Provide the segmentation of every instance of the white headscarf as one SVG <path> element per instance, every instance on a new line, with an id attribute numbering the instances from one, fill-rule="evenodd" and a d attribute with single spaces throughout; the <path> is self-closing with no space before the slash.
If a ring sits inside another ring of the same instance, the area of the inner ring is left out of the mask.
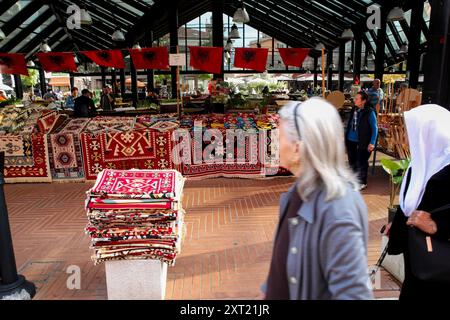
<path id="1" fill-rule="evenodd" d="M 412 212 L 416 210 L 422 199 L 427 183 L 432 176 L 440 171 L 445 167 L 450 164 L 450 112 L 441 106 L 428 104 L 420 106 L 409 111 L 404 114 L 411 155 L 411 160 L 410 167 L 412 171 L 410 182 L 407 191 L 406 197 L 404 197 L 404 192 L 407 180 L 406 174 L 401 187 L 400 196 L 400 205 L 402 210 L 407 217 L 411 216 Z"/>

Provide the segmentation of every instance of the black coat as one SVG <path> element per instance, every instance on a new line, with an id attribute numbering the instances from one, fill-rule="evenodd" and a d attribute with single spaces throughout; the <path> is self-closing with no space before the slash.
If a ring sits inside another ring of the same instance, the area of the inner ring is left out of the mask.
<path id="1" fill-rule="evenodd" d="M 74 110 L 74 116 L 77 117 L 91 117 L 94 115 L 95 111 L 95 105 L 93 101 L 93 100 L 86 96 L 81 96 L 75 99 Z"/>
<path id="2" fill-rule="evenodd" d="M 405 276 L 400 297 L 401 300 L 436 299 L 450 299 L 450 289 L 446 283 L 434 283 L 418 279 L 412 272 L 409 255 L 408 238 L 408 227 L 406 224 L 407 218 L 399 207 L 395 216 L 390 231 L 388 247 L 388 253 L 394 255 L 403 253 L 405 261 Z M 417 209 L 428 212 L 446 205 L 450 203 L 449 189 L 450 183 L 450 164 L 443 169 L 431 177 L 426 186 L 423 197 Z M 450 239 L 450 209 L 430 214 L 437 226 L 437 233 L 431 237 L 446 240 Z M 409 184 L 411 175 L 408 171 L 406 178 L 407 187 Z M 445 259 L 450 257 L 441 257 Z"/>
<path id="3" fill-rule="evenodd" d="M 367 150 L 369 144 L 372 136 L 372 129 L 370 125 L 369 119 L 371 112 L 375 110 L 371 106 L 366 105 L 360 112 L 361 113 L 359 118 L 358 129 L 358 148 L 360 149 Z M 354 114 L 359 109 L 355 106 L 354 106 L 350 115 L 347 125 L 345 135 L 346 141 L 349 132 L 352 127 L 352 123 Z"/>

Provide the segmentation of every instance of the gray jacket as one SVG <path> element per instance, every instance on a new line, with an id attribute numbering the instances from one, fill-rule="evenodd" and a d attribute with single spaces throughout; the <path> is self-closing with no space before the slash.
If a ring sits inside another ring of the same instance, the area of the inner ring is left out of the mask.
<path id="1" fill-rule="evenodd" d="M 374 299 L 369 278 L 367 260 L 368 228 L 368 213 L 367 208 L 359 192 L 352 190 L 350 184 L 344 197 L 327 202 L 325 201 L 326 193 L 324 189 L 319 188 L 310 196 L 308 201 L 304 202 L 298 212 L 298 217 L 289 219 L 289 232 L 290 240 L 287 263 L 287 272 L 291 300 L 339 300 Z M 291 193 L 295 191 L 295 184 L 288 192 L 281 195 L 280 204 L 280 216 L 282 217 L 286 212 Z M 262 288 L 264 293 L 266 288 L 265 283 Z"/>

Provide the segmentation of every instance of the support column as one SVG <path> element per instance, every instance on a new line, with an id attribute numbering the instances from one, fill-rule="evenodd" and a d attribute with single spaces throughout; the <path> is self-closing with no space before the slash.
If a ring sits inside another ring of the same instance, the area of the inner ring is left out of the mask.
<path id="1" fill-rule="evenodd" d="M 328 71 L 327 82 L 327 90 L 332 90 L 332 79 L 333 71 L 331 67 L 330 67 L 333 62 L 333 48 L 327 48 L 327 52 L 326 67 Z"/>
<path id="2" fill-rule="evenodd" d="M 44 96 L 47 90 L 47 87 L 45 77 L 45 71 L 44 71 L 41 66 L 39 69 L 39 74 L 40 88 L 42 97 Z"/>
<path id="3" fill-rule="evenodd" d="M 178 39 L 178 10 L 177 5 L 178 5 L 177 1 L 173 1 L 175 2 L 171 4 L 174 6 L 170 11 L 169 25 L 170 33 L 170 53 L 177 53 Z M 177 96 L 177 67 L 172 65 L 171 70 L 171 89 L 172 97 L 174 100 Z"/>
<path id="4" fill-rule="evenodd" d="M 15 89 L 16 97 L 17 99 L 21 99 L 23 98 L 23 94 L 22 81 L 20 75 L 16 74 L 14 74 L 14 79 Z"/>
<path id="5" fill-rule="evenodd" d="M 155 87 L 154 86 L 154 70 L 152 69 L 147 69 L 147 90 L 154 91 Z M 147 47 L 152 47 L 153 45 L 154 38 L 153 37 L 153 31 L 149 31 L 147 41 Z"/>
<path id="6" fill-rule="evenodd" d="M 407 78 L 409 78 L 409 86 L 412 88 L 417 88 L 418 83 L 419 79 L 420 65 L 420 54 L 419 50 L 420 46 L 421 30 L 421 22 L 423 18 L 423 12 L 424 6 L 423 1 L 413 1 L 412 4 L 411 18 L 410 29 L 410 34 L 408 46 L 407 69 Z"/>
<path id="7" fill-rule="evenodd" d="M 120 69 L 120 87 L 121 97 L 123 98 L 124 95 L 126 91 L 126 83 L 125 85 L 126 78 L 125 73 L 125 69 Z"/>
<path id="8" fill-rule="evenodd" d="M 449 80 L 450 68 L 450 1 L 430 0 L 431 7 L 430 32 L 431 36 L 428 42 L 428 47 L 424 62 L 424 87 L 422 99 L 422 103 L 433 103 L 438 104 L 450 110 Z"/>
<path id="9" fill-rule="evenodd" d="M 73 89 L 71 88 L 75 87 L 75 81 L 73 73 L 70 73 L 69 79 L 70 83 L 70 88 Z"/>
<path id="10" fill-rule="evenodd" d="M 313 82 L 314 90 L 317 86 L 318 84 L 318 67 L 317 69 L 318 63 L 318 57 L 316 56 L 314 56 L 313 61 L 314 66 L 313 69 L 314 75 Z"/>
<path id="11" fill-rule="evenodd" d="M 213 7 L 212 12 L 212 26 L 213 46 L 218 47 L 224 47 L 223 29 L 224 25 L 223 21 L 224 1 L 222 0 L 212 0 Z M 224 73 L 223 58 L 222 61 L 221 74 L 214 74 L 213 77 L 215 79 L 224 79 Z"/>
<path id="12" fill-rule="evenodd" d="M 375 58 L 376 56 L 375 65 L 375 78 L 379 79 L 382 83 L 384 71 L 385 53 L 386 38 L 387 18 L 387 14 L 385 9 L 381 6 L 381 28 L 377 31 L 376 51 Z"/>
<path id="13" fill-rule="evenodd" d="M 345 39 L 340 41 L 339 50 L 339 90 L 342 91 L 344 90 L 344 80 L 345 62 L 346 64 L 345 57 L 345 49 L 346 43 Z"/>
<path id="14" fill-rule="evenodd" d="M 353 66 L 354 73 L 353 74 L 353 82 L 355 83 L 356 80 L 360 80 L 361 69 L 362 41 L 362 36 L 359 32 L 355 32 L 355 52 L 353 60 L 354 65 Z"/>
<path id="15" fill-rule="evenodd" d="M 112 90 L 114 96 L 117 92 L 117 85 L 116 87 L 117 81 L 116 72 L 115 68 L 111 68 L 111 74 Z"/>
<path id="16" fill-rule="evenodd" d="M 105 67 L 101 67 L 101 77 L 102 89 L 106 84 L 106 72 Z"/>
<path id="17" fill-rule="evenodd" d="M 131 79 L 131 85 L 132 97 L 133 107 L 137 107 L 138 97 L 137 78 L 137 72 L 134 66 L 134 63 L 130 60 Z"/>

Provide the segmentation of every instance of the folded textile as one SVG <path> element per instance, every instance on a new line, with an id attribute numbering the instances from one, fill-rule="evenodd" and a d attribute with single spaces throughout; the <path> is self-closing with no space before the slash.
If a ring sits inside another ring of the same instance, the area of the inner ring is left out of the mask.
<path id="1" fill-rule="evenodd" d="M 180 251 L 180 245 L 183 228 L 184 212 L 180 202 L 184 183 L 184 179 L 180 173 L 174 170 L 104 170 L 99 174 L 93 187 L 87 192 L 86 209 L 88 221 L 85 231 L 91 238 L 91 249 L 95 249 L 92 258 L 95 264 L 107 261 L 115 260 L 156 259 L 173 266 L 176 256 Z"/>
<path id="2" fill-rule="evenodd" d="M 173 201 L 179 201 L 181 193 L 185 180 L 179 172 L 175 170 L 114 170 L 106 169 L 101 172 L 98 177 L 96 182 L 90 191 L 91 195 L 100 195 L 104 197 L 134 198 L 145 199 L 169 199 Z"/>

